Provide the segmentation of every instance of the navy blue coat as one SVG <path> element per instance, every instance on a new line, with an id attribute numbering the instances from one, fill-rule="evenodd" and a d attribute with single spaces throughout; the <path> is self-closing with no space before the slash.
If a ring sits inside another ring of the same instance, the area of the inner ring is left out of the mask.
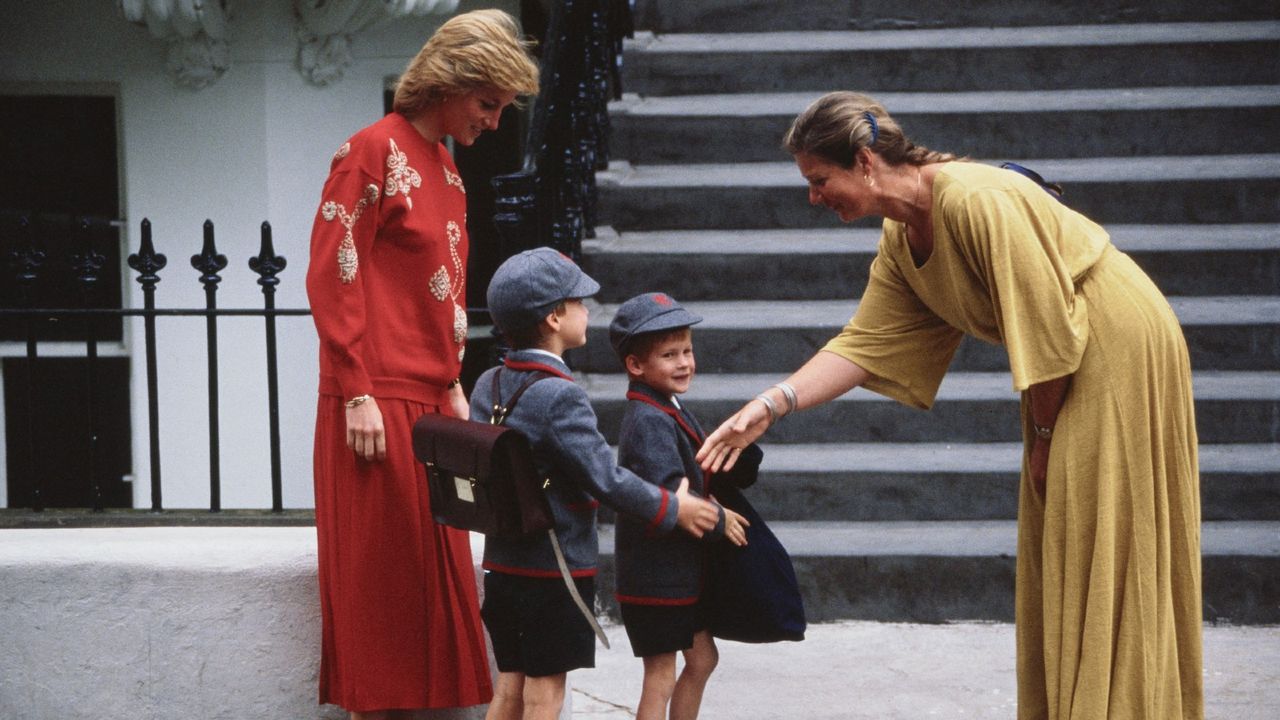
<path id="1" fill-rule="evenodd" d="M 671 399 L 643 383 L 632 381 L 628 394 L 629 402 L 623 419 L 619 444 L 619 463 L 654 485 L 674 493 L 683 477 L 689 477 L 691 492 L 705 496 L 702 470 L 694 459 L 704 435 L 695 417 L 686 409 L 677 408 Z M 706 545 L 683 531 L 659 536 L 638 518 L 618 516 L 615 540 L 617 599 L 625 603 L 660 605 L 694 604 L 700 596 L 705 568 Z M 724 512 L 721 508 L 719 524 L 703 539 L 721 539 L 724 535 Z"/>
<path id="2" fill-rule="evenodd" d="M 500 398 L 506 404 L 519 388 L 538 371 L 556 376 L 530 385 L 504 424 L 521 431 L 529 438 L 539 472 L 551 480 L 547 490 L 559 542 L 573 577 L 595 576 L 598 556 L 597 509 L 600 500 L 617 511 L 620 517 L 636 516 L 637 522 L 661 534 L 674 530 L 679 506 L 675 493 L 643 481 L 633 473 L 619 467 L 613 451 L 599 431 L 597 418 L 585 391 L 573 381 L 570 371 L 561 359 L 547 353 L 525 350 L 509 352 L 500 375 Z M 483 565 L 486 570 L 533 577 L 560 577 L 558 567 L 548 536 L 541 534 L 525 539 L 486 538 Z M 488 423 L 492 414 L 492 389 L 497 367 L 482 373 L 471 394 L 471 419 Z"/>

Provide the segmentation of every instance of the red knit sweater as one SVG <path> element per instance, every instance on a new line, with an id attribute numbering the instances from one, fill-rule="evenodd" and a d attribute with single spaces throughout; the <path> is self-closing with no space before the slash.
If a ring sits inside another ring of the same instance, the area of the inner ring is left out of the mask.
<path id="1" fill-rule="evenodd" d="M 307 291 L 320 340 L 320 393 L 350 398 L 366 394 L 438 404 L 447 403 L 446 384 L 459 375 L 466 337 L 465 276 L 468 249 L 465 190 L 451 157 L 441 143 L 429 143 L 402 115 L 394 112 L 352 136 L 334 155 L 312 231 Z"/>

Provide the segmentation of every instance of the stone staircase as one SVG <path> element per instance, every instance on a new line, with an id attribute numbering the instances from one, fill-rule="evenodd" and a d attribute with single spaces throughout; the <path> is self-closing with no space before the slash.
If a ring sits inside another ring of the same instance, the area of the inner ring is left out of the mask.
<path id="1" fill-rule="evenodd" d="M 615 441 L 627 383 L 607 344 L 606 328 L 619 302 L 638 292 L 663 289 L 706 318 L 694 333 L 700 373 L 687 399 L 708 428 L 809 358 L 854 312 L 878 238 L 878 219 L 843 227 L 831 212 L 808 206 L 803 180 L 778 143 L 790 120 L 821 92 L 858 89 L 879 98 L 917 142 L 987 162 L 1019 160 L 1066 187 L 1066 202 L 1102 223 L 1169 296 L 1191 347 L 1201 448 L 1205 609 L 1209 621 L 1280 623 L 1280 62 L 1280 11 L 1273 2 L 1127 2 L 909 3 L 880 0 L 638 0 L 636 38 L 625 46 L 624 99 L 611 105 L 614 163 L 598 176 L 602 197 L 597 238 L 584 244 L 584 265 L 603 285 L 585 348 L 569 357 L 594 400 L 607 436 Z M 1016 501 L 1020 456 L 1018 406 L 1002 349 L 966 339 L 930 413 L 911 410 L 863 390 L 784 420 L 765 436 L 765 475 L 749 495 L 793 553 L 812 621 L 851 618 L 934 622 L 963 619 L 1012 620 Z M 607 578 L 599 599 L 612 602 Z"/>

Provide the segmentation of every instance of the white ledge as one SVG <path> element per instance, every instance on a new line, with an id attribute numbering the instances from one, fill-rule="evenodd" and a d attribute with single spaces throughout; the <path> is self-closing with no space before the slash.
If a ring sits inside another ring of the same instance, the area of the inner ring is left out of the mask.
<path id="1" fill-rule="evenodd" d="M 0 530 L 0 717 L 30 720 L 77 718 L 198 718 L 209 720 L 249 718 L 347 718 L 337 707 L 317 705 L 320 626 L 314 527 L 151 528 Z M 483 717 L 483 707 L 420 714 L 424 720 L 469 720 Z"/>

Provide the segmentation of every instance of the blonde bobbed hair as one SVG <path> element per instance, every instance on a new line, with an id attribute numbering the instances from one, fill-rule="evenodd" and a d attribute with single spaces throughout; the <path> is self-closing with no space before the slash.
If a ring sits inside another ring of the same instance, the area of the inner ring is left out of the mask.
<path id="1" fill-rule="evenodd" d="M 858 151 L 864 147 L 874 152 L 887 163 L 894 166 L 905 164 L 918 166 L 932 163 L 963 159 L 953 154 L 934 151 L 910 141 L 897 123 L 880 103 L 865 95 L 844 90 L 823 95 L 796 117 L 783 139 L 783 147 L 794 156 L 803 153 L 814 155 L 845 168 L 853 167 Z"/>
<path id="2" fill-rule="evenodd" d="M 410 63 L 397 83 L 393 103 L 393 110 L 412 120 L 428 106 L 448 96 L 462 94 L 481 87 L 492 87 L 524 96 L 537 94 L 539 85 L 539 70 L 530 53 L 533 43 L 522 38 L 515 18 L 501 10 L 485 9 L 460 14 L 445 22 L 428 40 Z"/>

